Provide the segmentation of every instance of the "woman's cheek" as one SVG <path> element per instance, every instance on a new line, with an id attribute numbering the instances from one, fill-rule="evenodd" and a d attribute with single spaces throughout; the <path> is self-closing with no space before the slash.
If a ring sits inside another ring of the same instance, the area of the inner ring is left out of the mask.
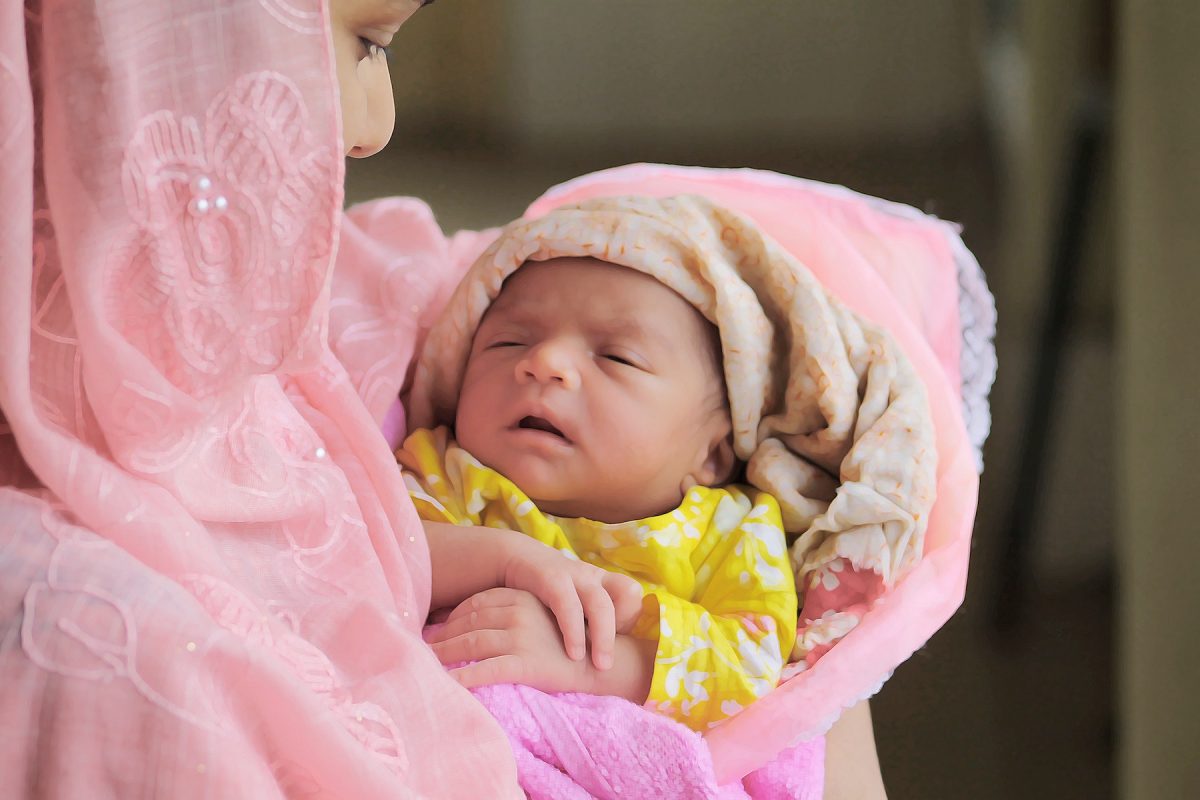
<path id="1" fill-rule="evenodd" d="M 389 68 L 385 58 L 379 57 L 362 62 L 361 67 L 366 69 L 368 73 L 362 83 L 364 90 L 364 104 L 370 115 L 370 123 L 375 139 L 382 140 L 378 146 L 383 147 L 391 137 L 395 123 L 395 103 Z"/>
<path id="2" fill-rule="evenodd" d="M 356 65 L 348 64 L 343 60 L 339 60 L 337 70 L 344 150 L 348 154 L 355 145 L 359 137 L 361 126 L 355 95 L 362 92 L 356 86 Z"/>

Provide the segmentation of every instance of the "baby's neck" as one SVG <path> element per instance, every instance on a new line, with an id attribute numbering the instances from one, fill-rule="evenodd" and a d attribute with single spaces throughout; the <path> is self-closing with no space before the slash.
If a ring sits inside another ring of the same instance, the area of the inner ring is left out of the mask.
<path id="1" fill-rule="evenodd" d="M 567 501 L 543 501 L 536 498 L 530 498 L 542 513 L 561 519 L 584 519 L 605 524 L 619 524 L 643 520 L 667 514 L 679 508 L 683 501 L 685 493 L 680 493 L 654 502 L 646 502 L 640 505 L 626 504 L 607 504 L 600 501 L 577 500 Z"/>

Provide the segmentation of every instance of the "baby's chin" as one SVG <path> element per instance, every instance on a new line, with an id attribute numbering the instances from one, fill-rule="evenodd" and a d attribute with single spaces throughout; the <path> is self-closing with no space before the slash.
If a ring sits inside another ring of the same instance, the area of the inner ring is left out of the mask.
<path id="1" fill-rule="evenodd" d="M 612 491 L 597 495 L 596 488 L 605 482 L 602 475 L 564 475 L 564 468 L 572 465 L 577 473 L 579 466 L 517 453 L 510 449 L 499 448 L 497 452 L 472 453 L 480 462 L 508 480 L 534 503 L 543 514 L 565 519 L 581 518 L 608 524 L 622 523 L 651 517 L 672 511 L 682 500 L 682 494 L 672 498 L 665 498 L 659 503 L 642 503 L 636 506 L 630 499 L 636 495 L 644 499 L 645 491 Z"/>
<path id="2" fill-rule="evenodd" d="M 579 498 L 539 499 L 535 493 L 524 492 L 543 513 L 559 518 L 568 519 L 581 518 L 606 524 L 618 524 L 647 519 L 668 513 L 678 507 L 678 502 L 665 501 L 660 504 L 645 505 L 639 508 L 622 502 L 605 502 L 595 497 Z"/>
<path id="3" fill-rule="evenodd" d="M 526 495 L 543 514 L 564 519 L 582 518 L 605 523 L 628 521 L 629 517 L 621 518 L 623 510 L 609 508 L 597 502 L 594 496 L 583 496 L 564 480 L 561 475 L 547 469 L 545 464 L 526 464 L 522 466 L 510 466 L 507 470 L 495 467 L 496 471 L 510 480 L 522 493 Z"/>
<path id="4" fill-rule="evenodd" d="M 551 506 L 557 509 L 570 509 L 578 506 L 577 498 L 563 479 L 561 471 L 555 470 L 553 466 L 534 459 L 527 459 L 515 457 L 510 453 L 497 458 L 477 457 L 481 463 L 512 483 L 537 506 L 539 510 L 559 516 L 568 516 L 566 514 L 549 511 Z"/>

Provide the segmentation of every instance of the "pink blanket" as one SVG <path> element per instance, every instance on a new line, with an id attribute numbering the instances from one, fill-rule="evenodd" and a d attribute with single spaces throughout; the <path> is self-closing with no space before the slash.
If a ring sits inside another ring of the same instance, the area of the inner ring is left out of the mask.
<path id="1" fill-rule="evenodd" d="M 824 738 L 818 738 L 785 750 L 774 762 L 741 781 L 718 786 L 710 752 L 701 735 L 669 719 L 620 698 L 575 694 L 550 695 L 525 686 L 501 685 L 479 688 L 473 692 L 505 729 L 516 757 L 520 784 L 531 800 L 571 800 L 643 798 L 662 800 L 732 800 L 743 798 L 758 800 L 817 800 L 822 796 L 824 772 Z"/>

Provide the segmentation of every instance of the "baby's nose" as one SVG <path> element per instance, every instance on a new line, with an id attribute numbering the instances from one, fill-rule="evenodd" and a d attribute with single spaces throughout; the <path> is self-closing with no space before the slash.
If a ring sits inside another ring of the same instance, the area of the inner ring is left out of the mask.
<path id="1" fill-rule="evenodd" d="M 575 355 L 567 344 L 556 342 L 544 342 L 531 347 L 517 365 L 517 378 L 519 382 L 530 381 L 547 384 L 558 384 L 567 389 L 577 389 L 580 383 L 580 377 Z"/>

